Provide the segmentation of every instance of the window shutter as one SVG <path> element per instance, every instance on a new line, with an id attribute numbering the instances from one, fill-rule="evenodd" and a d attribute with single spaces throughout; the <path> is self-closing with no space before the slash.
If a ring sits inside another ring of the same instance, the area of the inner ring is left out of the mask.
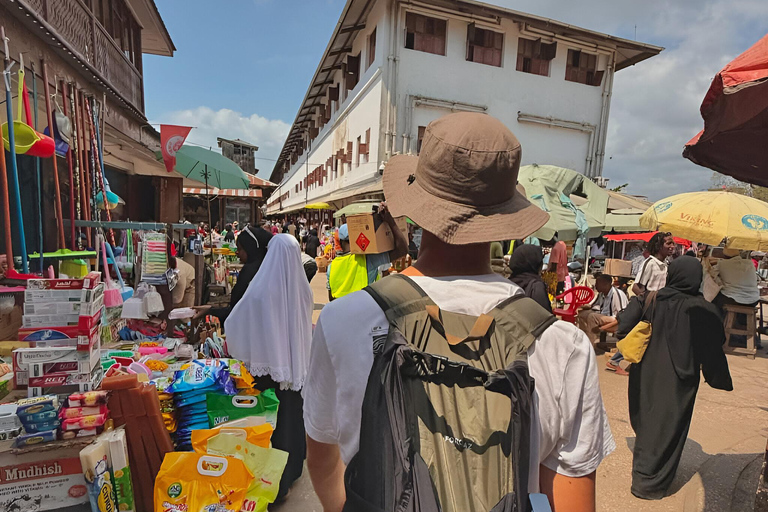
<path id="1" fill-rule="evenodd" d="M 339 89 L 338 85 L 333 87 L 329 87 L 328 91 L 329 95 L 329 99 L 332 101 L 338 101 L 339 99 Z"/>
<path id="2" fill-rule="evenodd" d="M 549 61 L 555 58 L 557 50 L 557 42 L 546 44 L 541 44 L 541 58 L 545 60 Z"/>
<path id="3" fill-rule="evenodd" d="M 596 86 L 600 86 L 602 83 L 603 78 L 605 71 L 595 71 L 593 77 L 592 82 L 590 85 Z"/>

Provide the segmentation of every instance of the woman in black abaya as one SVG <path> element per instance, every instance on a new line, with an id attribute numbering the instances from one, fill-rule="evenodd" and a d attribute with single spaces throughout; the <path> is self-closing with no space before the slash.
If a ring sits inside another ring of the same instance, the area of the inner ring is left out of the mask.
<path id="1" fill-rule="evenodd" d="M 541 247 L 530 244 L 526 244 L 515 248 L 510 258 L 509 265 L 511 273 L 510 280 L 519 286 L 524 290 L 526 296 L 533 299 L 548 311 L 552 311 L 546 285 L 541 277 L 541 273 L 543 266 L 543 253 Z"/>
<path id="2" fill-rule="evenodd" d="M 652 323 L 652 337 L 641 362 L 632 365 L 629 378 L 629 409 L 631 424 L 636 434 L 633 458 L 632 493 L 642 499 L 660 499 L 664 497 L 673 480 L 680 461 L 690 425 L 700 378 L 700 368 L 706 381 L 711 387 L 728 391 L 733 389 L 727 362 L 722 347 L 725 338 L 722 321 L 716 307 L 705 300 L 699 293 L 702 280 L 702 266 L 696 258 L 684 256 L 673 261 L 669 267 L 666 286 L 655 295 L 647 293 L 645 299 L 652 301 L 644 313 L 643 299 L 634 299 L 619 316 L 618 336 L 623 337 L 642 319 Z"/>

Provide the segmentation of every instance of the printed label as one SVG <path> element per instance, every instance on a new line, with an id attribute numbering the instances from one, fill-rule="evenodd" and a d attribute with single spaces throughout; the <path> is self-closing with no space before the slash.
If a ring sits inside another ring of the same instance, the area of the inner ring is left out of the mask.
<path id="1" fill-rule="evenodd" d="M 357 239 L 356 238 L 356 243 L 361 250 L 365 251 L 370 244 L 370 240 L 366 237 L 364 233 L 361 232 Z"/>

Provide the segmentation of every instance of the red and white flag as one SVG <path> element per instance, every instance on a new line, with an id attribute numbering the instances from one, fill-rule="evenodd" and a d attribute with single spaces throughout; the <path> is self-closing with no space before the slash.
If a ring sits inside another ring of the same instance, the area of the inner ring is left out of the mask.
<path id="1" fill-rule="evenodd" d="M 171 125 L 161 125 L 161 149 L 164 163 L 168 172 L 173 172 L 176 161 L 176 153 L 182 146 L 185 140 L 192 128 L 191 127 Z"/>

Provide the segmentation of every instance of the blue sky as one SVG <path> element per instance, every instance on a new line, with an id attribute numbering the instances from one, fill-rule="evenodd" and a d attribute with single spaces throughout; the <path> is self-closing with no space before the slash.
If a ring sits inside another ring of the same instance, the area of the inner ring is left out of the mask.
<path id="1" fill-rule="evenodd" d="M 178 50 L 173 58 L 145 55 L 144 68 L 147 116 L 152 123 L 163 122 L 195 126 L 189 141 L 214 146 L 216 136 L 239 137 L 261 146 L 257 166 L 267 178 L 284 139 L 346 0 L 155 0 Z M 629 182 L 629 191 L 657 199 L 679 192 L 708 188 L 713 173 L 681 158 L 682 146 L 704 126 L 697 110 L 714 74 L 729 61 L 763 36 L 767 27 L 759 22 L 768 19 L 768 3 L 764 0 L 598 0 L 484 0 L 493 3 L 634 40 L 637 25 L 637 39 L 667 48 L 661 55 L 616 74 L 611 108 L 604 174 L 613 186 Z"/>

